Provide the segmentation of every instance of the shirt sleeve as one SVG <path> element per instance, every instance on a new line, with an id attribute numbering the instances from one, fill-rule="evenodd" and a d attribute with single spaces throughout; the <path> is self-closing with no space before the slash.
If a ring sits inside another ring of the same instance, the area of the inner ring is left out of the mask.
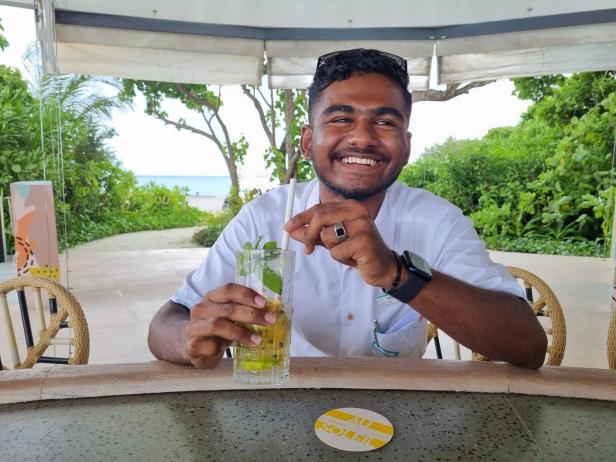
<path id="1" fill-rule="evenodd" d="M 235 276 L 235 252 L 241 249 L 246 241 L 255 242 L 257 233 L 257 229 L 249 206 L 245 206 L 231 221 L 225 228 L 208 253 L 205 259 L 199 267 L 187 274 L 182 284 L 171 297 L 172 301 L 180 304 L 190 309 L 201 300 L 206 293 L 211 290 L 233 281 Z"/>
<path id="2" fill-rule="evenodd" d="M 503 265 L 493 262 L 483 242 L 477 234 L 470 219 L 466 217 L 457 209 L 451 209 L 441 221 L 436 231 L 438 253 L 434 255 L 433 268 L 441 272 L 478 287 L 507 292 L 524 299 L 524 294 L 520 286 Z"/>

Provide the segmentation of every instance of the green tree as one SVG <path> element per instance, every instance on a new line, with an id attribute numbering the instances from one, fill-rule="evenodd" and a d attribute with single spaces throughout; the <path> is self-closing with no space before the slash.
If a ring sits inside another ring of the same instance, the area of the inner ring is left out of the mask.
<path id="1" fill-rule="evenodd" d="M 614 196 L 612 159 L 616 132 L 616 77 L 613 71 L 514 80 L 518 97 L 534 100 L 522 120 L 516 127 L 494 129 L 480 140 L 450 140 L 427 151 L 416 163 L 405 168 L 400 178 L 408 184 L 427 188 L 455 203 L 470 215 L 485 241 L 494 248 L 528 251 L 549 251 L 600 254 L 610 243 Z"/>
<path id="2" fill-rule="evenodd" d="M 139 91 L 146 99 L 146 113 L 177 129 L 191 132 L 204 137 L 214 143 L 225 162 L 231 181 L 233 195 L 239 194 L 240 186 L 238 171 L 238 166 L 242 164 L 248 149 L 248 143 L 243 135 L 237 140 L 232 139 L 227 126 L 220 112 L 223 103 L 220 97 L 220 90 L 217 94 L 205 85 L 158 82 L 125 79 L 123 83 L 122 99 L 132 101 Z M 201 115 L 204 123 L 200 126 L 189 124 L 184 118 L 172 119 L 163 107 L 163 103 L 167 99 L 177 100 L 186 108 Z"/>
<path id="3" fill-rule="evenodd" d="M 39 82 L 34 79 L 30 87 L 17 70 L 0 65 L 0 196 L 8 196 L 10 182 L 46 179 L 53 182 L 56 199 L 58 234 L 61 246 L 71 245 L 122 232 L 171 227 L 192 226 L 199 222 L 203 213 L 188 206 L 184 191 L 167 189 L 154 185 L 138 188 L 135 175 L 123 169 L 107 145 L 114 132 L 104 125 L 104 117 L 118 103 L 102 101 L 105 94 L 97 94 L 93 87 L 95 81 L 79 76 L 56 77 L 47 76 Z M 67 241 L 63 240 L 65 219 L 68 232 Z M 7 210 L 4 222 L 9 223 Z M 7 242 L 12 249 L 12 239 Z"/>
<path id="4" fill-rule="evenodd" d="M 515 87 L 513 94 L 523 100 L 531 100 L 535 102 L 542 101 L 545 97 L 553 94 L 555 90 L 565 83 L 566 79 L 563 75 L 548 75 L 548 76 L 517 78 L 512 79 Z"/>
<path id="5" fill-rule="evenodd" d="M 266 166 L 272 169 L 271 179 L 285 185 L 295 175 L 301 182 L 315 177 L 312 166 L 309 162 L 303 161 L 299 144 L 302 126 L 307 122 L 307 102 L 305 90 L 270 90 L 264 93 L 260 87 L 242 85 L 243 92 L 252 102 L 256 109 L 264 132 L 269 142 L 269 147 L 265 153 Z M 279 135 L 282 130 L 282 136 Z"/>

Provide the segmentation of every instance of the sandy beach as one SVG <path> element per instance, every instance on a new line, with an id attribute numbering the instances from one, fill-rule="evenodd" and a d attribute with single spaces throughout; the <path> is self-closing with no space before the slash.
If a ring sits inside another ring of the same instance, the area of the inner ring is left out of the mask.
<path id="1" fill-rule="evenodd" d="M 217 211 L 221 210 L 224 202 L 224 196 L 216 196 L 194 195 L 188 195 L 187 198 L 190 205 L 204 211 Z"/>

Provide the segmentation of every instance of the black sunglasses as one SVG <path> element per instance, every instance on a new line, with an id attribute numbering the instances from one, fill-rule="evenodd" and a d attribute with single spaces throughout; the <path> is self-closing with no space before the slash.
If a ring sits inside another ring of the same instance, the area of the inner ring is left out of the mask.
<path id="1" fill-rule="evenodd" d="M 406 73 L 408 74 L 407 67 L 407 60 L 397 55 L 390 53 L 378 50 L 374 50 L 377 55 L 383 57 L 387 58 L 391 60 L 397 65 Z M 341 50 L 332 52 L 319 56 L 317 63 L 317 69 L 326 64 L 334 58 L 342 53 L 349 51 L 350 50 Z"/>

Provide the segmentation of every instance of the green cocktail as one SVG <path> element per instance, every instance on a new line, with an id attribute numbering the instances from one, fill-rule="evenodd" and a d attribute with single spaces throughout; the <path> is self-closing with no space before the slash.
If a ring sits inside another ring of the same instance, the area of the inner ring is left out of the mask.
<path id="1" fill-rule="evenodd" d="M 276 323 L 266 326 L 253 324 L 245 326 L 261 336 L 262 340 L 259 346 L 247 346 L 238 342 L 234 344 L 234 380 L 242 383 L 280 385 L 288 380 L 290 356 L 292 301 L 292 286 L 295 256 L 295 252 L 270 247 L 262 249 L 245 248 L 237 253 L 236 282 L 253 289 L 265 297 L 266 301 L 265 310 L 276 314 Z"/>

